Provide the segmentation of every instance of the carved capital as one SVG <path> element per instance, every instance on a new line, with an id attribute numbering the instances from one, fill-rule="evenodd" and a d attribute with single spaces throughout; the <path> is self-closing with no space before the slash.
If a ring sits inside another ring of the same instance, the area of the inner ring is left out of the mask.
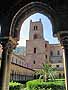
<path id="1" fill-rule="evenodd" d="M 8 49 L 8 53 L 11 53 L 13 49 L 13 45 L 12 42 L 8 41 L 6 44 L 5 48 Z"/>
<path id="2" fill-rule="evenodd" d="M 62 31 L 64 32 L 60 32 L 58 36 L 58 37 L 60 41 L 61 45 L 68 49 L 68 31 Z"/>
<path id="3" fill-rule="evenodd" d="M 68 46 L 68 36 L 63 36 L 65 37 L 61 38 L 61 44 L 64 46 Z"/>
<path id="4" fill-rule="evenodd" d="M 9 42 L 6 42 L 5 41 L 1 43 L 3 48 L 3 51 L 7 51 L 8 49 L 8 53 L 12 52 L 13 46 L 12 48 L 12 44 L 8 41 Z"/>
<path id="5" fill-rule="evenodd" d="M 8 49 L 8 53 L 11 53 L 14 48 L 16 47 L 17 43 L 17 41 L 11 37 L 8 38 L 10 39 L 3 39 L 1 43 L 2 46 L 4 51 L 7 51 Z"/>

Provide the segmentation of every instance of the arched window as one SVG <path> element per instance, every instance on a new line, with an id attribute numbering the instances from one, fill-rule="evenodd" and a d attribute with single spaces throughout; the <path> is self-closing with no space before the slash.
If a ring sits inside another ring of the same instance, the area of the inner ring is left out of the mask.
<path id="1" fill-rule="evenodd" d="M 35 31 L 35 27 L 34 25 L 34 29 Z"/>
<path id="2" fill-rule="evenodd" d="M 14 70 L 12 70 L 12 74 L 11 75 L 13 81 L 14 79 Z"/>
<path id="3" fill-rule="evenodd" d="M 37 39 L 37 34 L 34 34 L 34 39 Z"/>
<path id="4" fill-rule="evenodd" d="M 47 60 L 47 55 L 45 55 L 45 56 Z"/>
<path id="5" fill-rule="evenodd" d="M 64 73 L 63 72 L 63 77 L 65 77 Z"/>
<path id="6" fill-rule="evenodd" d="M 45 44 L 45 49 L 47 46 L 47 44 Z"/>
<path id="7" fill-rule="evenodd" d="M 52 52 L 51 50 L 50 55 L 53 56 L 53 51 Z"/>
<path id="8" fill-rule="evenodd" d="M 38 28 L 38 26 L 34 26 L 34 30 L 37 30 Z"/>
<path id="9" fill-rule="evenodd" d="M 34 48 L 34 53 L 36 53 L 36 48 Z"/>
<path id="10" fill-rule="evenodd" d="M 17 58 L 16 60 L 16 65 L 17 63 Z"/>
<path id="11" fill-rule="evenodd" d="M 34 59 L 33 64 L 35 64 L 36 63 Z"/>
<path id="12" fill-rule="evenodd" d="M 58 49 L 57 54 L 58 55 L 60 55 L 60 51 Z"/>
<path id="13" fill-rule="evenodd" d="M 36 31 L 38 29 L 37 25 L 36 27 Z"/>
<path id="14" fill-rule="evenodd" d="M 59 73 L 59 78 L 61 78 L 61 73 Z"/>

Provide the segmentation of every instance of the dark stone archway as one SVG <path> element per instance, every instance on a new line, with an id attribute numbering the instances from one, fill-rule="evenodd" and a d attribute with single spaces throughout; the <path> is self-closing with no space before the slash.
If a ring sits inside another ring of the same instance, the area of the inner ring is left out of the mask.
<path id="1" fill-rule="evenodd" d="M 59 31 L 59 22 L 60 24 L 59 19 L 57 12 L 55 12 L 55 10 L 46 4 L 41 2 L 32 2 L 28 4 L 21 8 L 15 15 L 12 20 L 10 31 L 10 37 L 11 35 L 14 39 L 15 38 L 19 39 L 19 34 L 21 27 L 21 26 L 25 19 L 26 19 L 33 14 L 38 13 L 39 13 L 43 14 L 49 18 L 52 24 L 53 32 L 54 37 L 55 36 L 57 31 Z"/>
<path id="2" fill-rule="evenodd" d="M 19 37 L 21 25 L 25 19 L 29 17 L 31 15 L 37 12 L 41 13 L 48 16 L 49 19 L 51 20 L 53 29 L 53 35 L 58 37 L 60 41 L 64 48 L 65 56 L 64 62 L 65 70 L 66 86 L 66 90 L 68 90 L 68 59 L 67 61 L 68 57 L 68 1 L 66 0 L 61 0 L 63 1 L 59 0 L 13 0 L 15 1 L 9 0 L 11 1 L 7 0 L 6 1 L 2 0 L 0 7 L 1 7 L 0 10 L 0 23 L 1 27 L 2 31 L 1 29 L 0 40 L 0 44 L 1 42 L 3 47 L 2 60 L 1 66 L 0 79 L 0 90 L 7 90 L 9 89 L 8 86 L 9 77 L 8 79 L 9 74 L 9 70 L 10 60 L 11 60 L 10 58 L 12 50 L 12 49 L 16 47 L 17 42 L 19 39 Z M 11 50 L 10 48 L 11 46 Z"/>

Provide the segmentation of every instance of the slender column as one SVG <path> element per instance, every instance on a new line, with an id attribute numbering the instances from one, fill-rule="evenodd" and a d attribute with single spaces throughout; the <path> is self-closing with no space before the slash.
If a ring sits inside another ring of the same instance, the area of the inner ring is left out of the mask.
<path id="1" fill-rule="evenodd" d="M 6 41 L 4 44 L 3 42 L 3 47 L 2 58 L 1 65 L 0 78 L 0 90 L 6 90 L 6 82 L 7 70 L 7 60 L 8 50 L 5 45 L 6 45 Z"/>
<path id="2" fill-rule="evenodd" d="M 65 76 L 65 80 L 66 90 L 68 90 L 68 36 L 63 36 L 65 37 L 61 40 L 61 44 L 62 44 L 64 48 L 63 47 L 64 54 L 63 52 L 64 58 L 64 66 Z"/>
<path id="3" fill-rule="evenodd" d="M 9 85 L 8 87 L 9 83 L 9 73 L 10 69 L 9 71 L 10 59 L 9 51 L 9 47 L 8 43 L 4 42 L 3 42 L 2 46 L 3 45 L 2 59 L 1 65 L 0 78 L 1 76 L 0 81 L 0 90 L 9 90 Z"/>
<path id="4" fill-rule="evenodd" d="M 64 47 L 65 59 L 64 60 L 65 64 L 64 62 L 65 66 L 64 64 L 65 70 L 65 76 L 66 86 L 66 90 L 68 90 L 68 48 L 66 47 Z"/>
<path id="5" fill-rule="evenodd" d="M 10 71 L 11 61 L 12 51 L 12 47 L 10 43 L 8 46 L 9 48 L 8 49 L 8 53 L 7 60 L 8 58 L 7 65 L 7 71 L 6 84 L 7 90 L 9 90 L 9 86 L 10 76 Z"/>

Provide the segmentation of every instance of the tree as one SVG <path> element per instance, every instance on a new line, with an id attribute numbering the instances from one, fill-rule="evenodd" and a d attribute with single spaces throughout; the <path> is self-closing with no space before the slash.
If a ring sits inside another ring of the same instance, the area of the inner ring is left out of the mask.
<path id="1" fill-rule="evenodd" d="M 48 81 L 48 79 L 54 80 L 55 76 L 55 71 L 57 70 L 48 64 L 43 64 L 43 68 L 42 69 L 37 71 L 37 74 L 41 74 L 40 75 L 41 78 L 42 76 L 41 75 L 43 75 L 43 80 L 46 81 Z"/>

